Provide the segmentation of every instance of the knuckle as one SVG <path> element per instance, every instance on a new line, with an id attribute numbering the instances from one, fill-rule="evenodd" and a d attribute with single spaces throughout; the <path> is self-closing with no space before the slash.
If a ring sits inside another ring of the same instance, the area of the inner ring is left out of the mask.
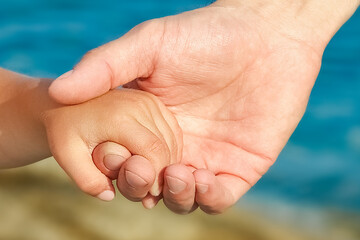
<path id="1" fill-rule="evenodd" d="M 160 22 L 159 19 L 152 19 L 143 22 L 139 24 L 132 29 L 132 31 L 136 31 L 151 35 L 153 33 L 158 31 L 158 27 Z"/>
<path id="2" fill-rule="evenodd" d="M 142 91 L 137 90 L 136 92 L 139 96 L 137 97 L 138 103 L 139 104 L 144 107 L 149 108 L 149 106 L 157 106 L 159 100 L 158 99 L 156 96 L 148 92 Z"/>
<path id="3" fill-rule="evenodd" d="M 84 61 L 85 61 L 91 58 L 95 55 L 96 55 L 96 54 L 98 50 L 96 48 L 91 50 L 90 50 L 84 54 L 81 60 Z"/>
<path id="4" fill-rule="evenodd" d="M 109 123 L 111 123 L 111 125 L 116 127 L 118 129 L 124 129 L 123 125 L 124 126 L 130 126 L 134 124 L 134 118 L 129 114 L 114 114 L 111 116 L 111 120 L 108 120 Z"/>
<path id="5" fill-rule="evenodd" d="M 128 89 L 123 89 L 121 95 L 122 93 L 123 98 L 127 99 L 128 102 L 131 103 L 130 106 L 132 111 L 136 111 L 137 115 L 143 116 L 145 112 L 145 114 L 150 114 L 150 110 L 152 109 L 152 105 L 149 96 L 146 92 L 138 91 L 140 90 Z"/>
<path id="6" fill-rule="evenodd" d="M 132 103 L 140 110 L 145 110 L 149 108 L 148 105 L 148 98 L 146 94 L 138 92 L 137 90 L 135 93 L 136 97 L 135 95 L 133 99 L 132 98 Z"/>
<path id="7" fill-rule="evenodd" d="M 156 137 L 152 139 L 148 146 L 148 151 L 154 153 L 163 152 L 165 150 L 163 142 L 158 138 Z"/>
<path id="8" fill-rule="evenodd" d="M 170 158 L 170 151 L 167 146 L 166 143 L 159 138 L 158 137 L 154 137 L 148 144 L 148 148 L 147 148 L 149 153 L 151 154 L 158 155 L 165 157 L 168 159 Z"/>

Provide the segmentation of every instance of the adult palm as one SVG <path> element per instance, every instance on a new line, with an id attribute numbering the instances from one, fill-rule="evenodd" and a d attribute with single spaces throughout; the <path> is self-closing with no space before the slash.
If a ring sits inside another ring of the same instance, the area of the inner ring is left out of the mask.
<path id="1" fill-rule="evenodd" d="M 166 205 L 175 212 L 190 212 L 198 203 L 205 212 L 218 213 L 235 203 L 241 196 L 255 184 L 274 162 L 303 115 L 312 88 L 320 67 L 322 48 L 313 49 L 311 44 L 300 36 L 294 36 L 278 27 L 274 22 L 266 21 L 258 12 L 244 8 L 226 7 L 216 4 L 208 7 L 174 16 L 153 20 L 140 25 L 121 38 L 92 51 L 83 58 L 71 75 L 54 82 L 50 92 L 53 97 L 62 103 L 78 103 L 107 92 L 110 89 L 128 83 L 127 87 L 135 87 L 149 92 L 159 97 L 175 116 L 183 132 L 184 147 L 182 162 L 170 167 L 165 171 L 165 179 L 176 179 L 178 185 L 185 183 L 186 188 L 179 192 L 175 192 L 170 189 L 172 183 L 165 184 L 163 195 Z"/>

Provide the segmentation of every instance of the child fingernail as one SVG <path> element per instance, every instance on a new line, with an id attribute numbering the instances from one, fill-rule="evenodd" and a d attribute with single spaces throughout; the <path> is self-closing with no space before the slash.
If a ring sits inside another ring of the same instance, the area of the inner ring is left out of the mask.
<path id="1" fill-rule="evenodd" d="M 111 154 L 104 156 L 104 164 L 107 169 L 114 171 L 119 170 L 122 164 L 126 159 L 123 157 L 119 155 Z"/>
<path id="2" fill-rule="evenodd" d="M 56 79 L 59 80 L 63 80 L 69 77 L 73 72 L 73 70 L 71 70 L 65 73 Z"/>
<path id="3" fill-rule="evenodd" d="M 97 198 L 101 199 L 99 200 L 108 201 L 112 201 L 114 199 L 115 195 L 113 191 L 107 190 L 103 192 L 98 195 L 97 194 Z"/>
<path id="4" fill-rule="evenodd" d="M 155 207 L 157 203 L 158 202 L 153 199 L 148 199 L 145 201 L 143 201 L 143 206 L 147 209 L 149 210 Z"/>
<path id="5" fill-rule="evenodd" d="M 172 177 L 168 176 L 166 178 L 167 184 L 169 188 L 169 191 L 174 194 L 177 194 L 181 192 L 186 188 L 187 184 L 183 181 L 177 178 Z"/>
<path id="6" fill-rule="evenodd" d="M 138 175 L 130 171 L 125 171 L 125 177 L 127 182 L 130 186 L 134 188 L 145 187 L 148 183 L 142 178 Z"/>
<path id="7" fill-rule="evenodd" d="M 147 203 L 146 205 L 144 205 L 146 209 L 150 210 L 154 208 L 156 204 L 154 203 L 156 202 L 151 202 Z"/>
<path id="8" fill-rule="evenodd" d="M 203 194 L 207 192 L 209 187 L 208 185 L 204 184 L 202 184 L 196 183 L 196 189 L 199 193 Z"/>

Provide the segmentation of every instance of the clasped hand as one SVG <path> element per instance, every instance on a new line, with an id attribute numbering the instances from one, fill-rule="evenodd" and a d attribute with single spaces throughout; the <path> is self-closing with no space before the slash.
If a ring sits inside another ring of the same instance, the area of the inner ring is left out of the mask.
<path id="1" fill-rule="evenodd" d="M 220 213 L 233 204 L 255 184 L 276 160 L 304 113 L 310 93 L 320 68 L 322 52 L 327 42 L 311 38 L 300 29 L 294 37 L 292 26 L 278 28 L 276 17 L 271 22 L 258 12 L 244 6 L 239 7 L 223 4 L 219 1 L 211 6 L 174 16 L 148 21 L 136 27 L 124 36 L 89 52 L 73 70 L 57 79 L 50 87 L 50 95 L 58 102 L 65 104 L 78 104 L 103 94 L 121 85 L 153 94 L 166 107 L 169 121 L 165 117 L 160 121 L 154 119 L 160 111 L 147 111 L 157 129 L 150 129 L 161 141 L 154 145 L 143 145 L 141 131 L 111 121 L 113 132 L 124 126 L 123 142 L 103 138 L 93 153 L 98 179 L 89 187 L 83 187 L 85 179 L 76 182 L 84 191 L 97 195 L 107 189 L 113 190 L 105 179 L 117 179 L 117 185 L 123 195 L 132 201 L 142 201 L 146 207 L 151 208 L 162 198 L 167 207 L 176 213 L 188 213 L 199 207 L 208 214 Z M 126 137 L 134 141 L 123 147 Z M 70 175 L 76 180 L 76 172 L 69 171 Z M 163 135 L 166 127 L 171 134 Z M 122 101 L 114 97 L 112 101 Z"/>

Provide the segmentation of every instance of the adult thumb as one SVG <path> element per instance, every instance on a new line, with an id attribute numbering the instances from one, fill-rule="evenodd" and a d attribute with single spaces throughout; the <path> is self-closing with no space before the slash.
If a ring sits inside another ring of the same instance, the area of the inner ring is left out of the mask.
<path id="1" fill-rule="evenodd" d="M 131 81 L 138 78 L 146 78 L 150 76 L 153 71 L 155 64 L 155 57 L 160 45 L 163 28 L 158 21 L 152 20 L 139 25 L 120 38 L 88 52 L 76 66 L 70 71 L 57 78 L 51 85 L 49 89 L 50 96 L 56 101 L 63 104 L 77 104 L 91 99 L 106 93 L 111 89 L 118 87 Z"/>

